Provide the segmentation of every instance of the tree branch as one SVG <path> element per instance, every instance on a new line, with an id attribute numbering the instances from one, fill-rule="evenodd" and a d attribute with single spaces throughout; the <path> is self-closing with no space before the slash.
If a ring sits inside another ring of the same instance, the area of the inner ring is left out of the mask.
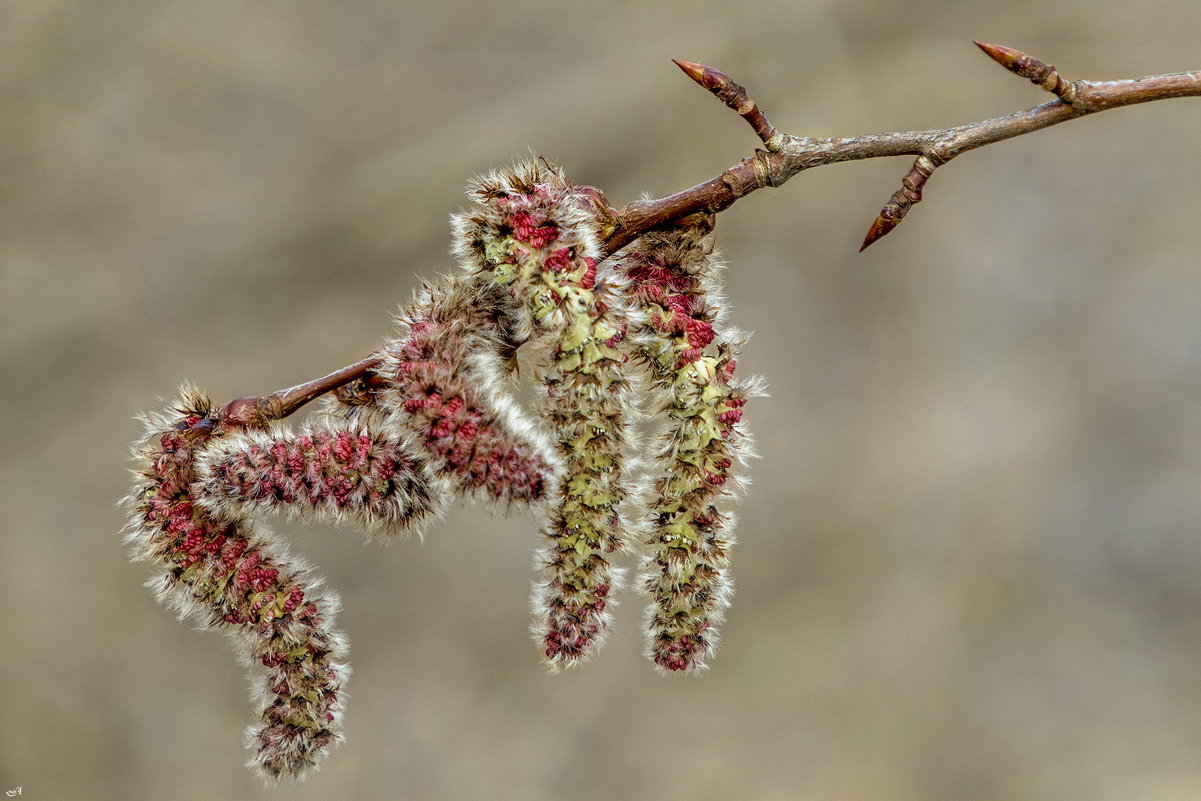
<path id="1" fill-rule="evenodd" d="M 666 227 L 694 215 L 711 216 L 728 208 L 744 195 L 765 187 L 779 187 L 803 170 L 840 162 L 901 155 L 918 157 L 869 229 L 861 251 L 895 228 L 922 196 L 923 187 L 935 170 L 961 153 L 1108 109 L 1175 97 L 1201 96 L 1201 71 L 1179 73 L 1108 82 L 1065 81 L 1055 68 L 1010 47 L 976 42 L 985 53 L 1007 69 L 1056 95 L 1052 101 L 1007 115 L 943 129 L 881 133 L 837 138 L 799 137 L 780 133 L 742 87 L 719 70 L 689 62 L 675 61 L 685 73 L 745 119 L 766 147 L 711 179 L 686 190 L 654 200 L 635 201 L 618 210 L 609 208 L 600 190 L 587 189 L 604 238 L 602 253 L 607 257 L 652 229 Z M 239 398 L 226 406 L 226 415 L 258 424 L 288 416 L 315 398 L 361 379 L 369 381 L 380 360 L 375 354 L 323 377 L 261 398 Z"/>
<path id="2" fill-rule="evenodd" d="M 919 156 L 869 231 L 861 250 L 892 230 L 921 197 L 921 188 L 934 170 L 961 153 L 1104 110 L 1162 99 L 1201 95 L 1201 71 L 1108 82 L 1065 81 L 1054 68 L 1015 49 L 976 42 L 983 51 L 1006 68 L 1056 94 L 1057 100 L 1004 116 L 944 129 L 882 133 L 838 138 L 811 138 L 779 134 L 743 88 L 720 71 L 688 62 L 676 62 L 686 74 L 744 117 L 767 148 L 702 184 L 664 198 L 632 203 L 617 213 L 615 228 L 605 247 L 611 253 L 648 230 L 695 212 L 720 212 L 746 194 L 764 187 L 778 187 L 803 170 L 839 162 L 900 155 Z"/>

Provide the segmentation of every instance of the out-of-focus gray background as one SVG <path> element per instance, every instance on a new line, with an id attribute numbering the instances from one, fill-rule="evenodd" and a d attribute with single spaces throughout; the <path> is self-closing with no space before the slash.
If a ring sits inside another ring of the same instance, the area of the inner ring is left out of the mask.
<path id="1" fill-rule="evenodd" d="M 574 180 L 603 187 L 615 204 L 685 188 L 736 162 L 757 145 L 749 127 L 676 71 L 670 57 L 711 63 L 743 82 L 784 131 L 821 136 L 952 125 L 1040 103 L 1044 94 L 983 58 L 970 39 L 1006 43 L 1058 64 L 1069 78 L 1108 79 L 1201 68 L 1201 6 L 1191 0 L 962 3 L 846 0 L 557 4 L 351 1 L 339 3 L 11 0 L 0 6 L 0 626 L 0 784 L 32 801 L 299 799 L 1192 799 L 1201 797 L 1201 164 L 1201 103 L 1184 99 L 1108 113 L 968 154 L 939 172 L 904 226 L 861 256 L 856 246 L 911 162 L 903 159 L 823 168 L 742 201 L 719 220 L 736 320 L 756 333 L 740 365 L 769 378 L 773 396 L 747 409 L 762 451 L 740 519 L 736 599 L 713 670 L 697 679 L 659 677 L 640 655 L 640 600 L 626 593 L 610 643 L 585 670 L 547 676 L 525 628 L 535 521 L 461 507 L 420 542 L 368 548 L 354 531 L 288 526 L 285 532 L 342 595 L 354 669 L 345 745 L 302 787 L 267 792 L 246 768 L 240 733 L 252 719 L 244 676 L 223 636 L 178 624 L 142 585 L 153 570 L 128 563 L 118 535 L 134 417 L 189 378 L 218 399 L 270 392 L 359 359 L 390 333 L 389 317 L 422 276 L 449 269 L 447 223 L 469 176 L 532 151 L 561 163 Z"/>

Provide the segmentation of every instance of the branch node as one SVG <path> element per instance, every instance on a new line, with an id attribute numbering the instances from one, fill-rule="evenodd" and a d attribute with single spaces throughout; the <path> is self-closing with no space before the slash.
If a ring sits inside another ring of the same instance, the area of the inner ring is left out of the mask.
<path id="1" fill-rule="evenodd" d="M 271 398 L 262 398 L 255 396 L 243 396 L 228 403 L 219 410 L 219 418 L 222 426 L 232 430 L 251 429 L 266 430 L 271 421 L 280 417 L 276 402 Z"/>
<path id="2" fill-rule="evenodd" d="M 753 162 L 755 177 L 757 184 L 761 187 L 775 186 L 772 179 L 772 173 L 767 160 L 768 153 L 761 150 L 756 150 Z"/>

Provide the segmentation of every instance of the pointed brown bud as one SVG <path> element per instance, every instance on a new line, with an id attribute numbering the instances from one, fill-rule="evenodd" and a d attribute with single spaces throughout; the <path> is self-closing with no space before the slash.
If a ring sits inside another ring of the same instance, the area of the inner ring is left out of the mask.
<path id="1" fill-rule="evenodd" d="M 693 80 L 702 86 L 711 91 L 718 85 L 711 74 L 714 71 L 709 68 L 697 63 L 673 59 L 673 62 L 687 75 Z"/>
<path id="2" fill-rule="evenodd" d="M 1063 79 L 1054 67 L 1018 50 L 1000 45 L 978 42 L 974 42 L 981 50 L 1007 69 L 1039 86 L 1045 90 L 1054 94 L 1070 106 L 1076 98 L 1077 90 L 1076 85 Z"/>
<path id="3" fill-rule="evenodd" d="M 1030 58 L 1019 51 L 1012 48 L 1001 45 L 973 41 L 977 46 L 992 59 L 1007 69 L 1011 71 L 1017 72 L 1017 64 L 1020 57 Z"/>
<path id="4" fill-rule="evenodd" d="M 890 232 L 898 225 L 913 205 L 921 201 L 923 186 L 938 165 L 930 156 L 922 155 L 915 160 L 914 165 L 902 180 L 902 187 L 892 195 L 869 230 L 859 250 L 861 252 L 876 241 Z"/>
<path id="5" fill-rule="evenodd" d="M 768 150 L 774 152 L 780 148 L 784 138 L 749 96 L 745 88 L 721 71 L 692 62 L 673 60 L 686 74 L 700 85 L 712 93 L 727 106 L 744 118 L 763 142 Z"/>
<path id="6" fill-rule="evenodd" d="M 882 211 L 873 223 L 859 248 L 859 252 L 863 252 L 868 247 L 878 240 L 892 231 L 899 223 L 901 219 L 888 219 Z"/>

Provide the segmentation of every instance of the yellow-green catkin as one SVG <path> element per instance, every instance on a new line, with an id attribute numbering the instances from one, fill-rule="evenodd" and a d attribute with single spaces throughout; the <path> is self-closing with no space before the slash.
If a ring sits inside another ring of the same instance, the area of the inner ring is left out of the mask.
<path id="1" fill-rule="evenodd" d="M 667 422 L 656 460 L 642 580 L 651 599 L 646 616 L 647 654 L 664 671 L 696 671 L 704 669 L 717 644 L 717 625 L 722 621 L 732 592 L 728 561 L 735 523 L 728 502 L 742 490 L 742 480 L 734 468 L 749 454 L 749 438 L 741 426 L 742 408 L 748 396 L 758 393 L 758 382 L 736 380 L 734 374 L 739 345 L 737 332 L 721 331 L 725 308 L 717 275 L 719 269 L 700 233 L 684 230 L 647 234 L 621 254 L 621 265 L 630 284 L 636 322 L 629 333 L 656 386 L 664 388 L 660 414 Z"/>
<path id="2" fill-rule="evenodd" d="M 625 547 L 619 506 L 629 493 L 624 472 L 628 443 L 627 422 L 630 397 L 621 343 L 626 335 L 624 281 L 621 275 L 598 268 L 599 250 L 593 217 L 586 202 L 557 170 L 541 162 L 478 178 L 469 192 L 477 207 L 455 218 L 456 251 L 466 267 L 508 290 L 516 301 L 519 334 L 537 342 L 533 347 L 546 355 L 535 370 L 544 391 L 540 409 L 553 434 L 564 469 L 547 509 L 546 547 L 537 557 L 542 574 L 535 584 L 535 636 L 552 667 L 571 666 L 593 653 L 606 634 L 610 619 L 608 607 L 620 573 L 609 562 L 610 554 Z"/>

